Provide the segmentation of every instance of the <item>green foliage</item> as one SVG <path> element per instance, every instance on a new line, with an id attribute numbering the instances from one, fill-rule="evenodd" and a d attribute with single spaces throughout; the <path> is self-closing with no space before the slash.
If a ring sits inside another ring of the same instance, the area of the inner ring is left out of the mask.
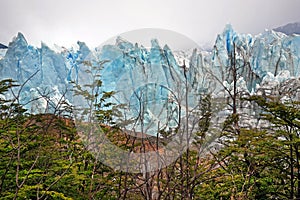
<path id="1" fill-rule="evenodd" d="M 113 176 L 110 172 L 111 170 L 98 162 L 85 148 L 80 139 L 72 120 L 65 117 L 72 115 L 65 112 L 63 117 L 47 114 L 32 115 L 26 114 L 24 109 L 18 103 L 17 95 L 14 99 L 4 99 L 4 95 L 13 88 L 17 86 L 10 80 L 5 80 L 0 82 L 0 106 L 1 110 L 0 127 L 0 193 L 1 199 L 113 199 L 117 195 L 114 188 Z"/>
<path id="2" fill-rule="evenodd" d="M 121 113 L 118 108 L 121 108 L 121 105 L 117 105 L 111 101 L 115 93 L 114 91 L 103 91 L 101 87 L 102 85 L 101 77 L 101 73 L 102 65 L 108 61 L 103 61 L 95 65 L 90 62 L 83 62 L 89 69 L 85 70 L 87 74 L 90 75 L 91 83 L 87 83 L 82 86 L 80 84 L 74 83 L 74 95 L 79 97 L 83 99 L 86 103 L 83 107 L 79 116 L 81 116 L 80 120 L 85 121 L 96 121 L 100 123 L 105 124 L 112 126 L 116 125 L 114 119 L 117 117 L 121 117 Z M 88 116 L 88 119 L 83 117 Z"/>
<path id="3" fill-rule="evenodd" d="M 212 162 L 216 162 L 217 166 L 206 176 L 210 179 L 198 187 L 198 192 L 201 197 L 211 199 L 290 199 L 299 198 L 299 180 L 300 176 L 299 163 L 299 128 L 298 123 L 300 110 L 298 101 L 283 101 L 279 98 L 254 96 L 248 99 L 250 102 L 258 104 L 262 111 L 262 124 L 268 124 L 268 129 L 262 127 L 256 128 L 242 128 L 238 125 L 240 120 L 238 114 L 233 114 L 225 120 L 223 129 L 220 140 L 222 147 L 218 152 L 212 153 L 213 157 Z"/>
<path id="4" fill-rule="evenodd" d="M 210 95 L 206 95 L 204 96 L 203 96 L 199 104 L 200 108 L 199 117 L 200 115 L 199 124 L 198 122 L 199 129 L 196 134 L 195 141 L 195 143 L 200 144 L 202 143 L 206 136 L 206 134 L 209 130 L 211 123 L 212 112 L 211 97 Z"/>
<path id="5" fill-rule="evenodd" d="M 227 198 L 258 199 L 266 199 L 270 198 L 275 194 L 279 195 L 279 193 L 281 186 L 275 173 L 280 171 L 280 166 L 278 162 L 286 157 L 281 152 L 282 146 L 281 142 L 276 139 L 273 135 L 265 131 L 241 129 L 239 135 L 235 138 L 230 138 L 222 143 L 227 147 L 221 149 L 215 156 L 215 158 L 218 163 L 218 168 L 212 173 L 218 175 L 210 185 L 217 190 L 214 190 L 219 197 Z"/>
<path id="6" fill-rule="evenodd" d="M 243 128 L 240 124 L 241 117 L 237 110 L 225 119 L 219 140 L 220 148 L 215 150 L 209 148 L 205 145 L 212 130 L 213 125 L 211 121 L 214 108 L 213 101 L 210 95 L 204 96 L 199 103 L 199 109 L 190 114 L 197 117 L 195 126 L 197 130 L 195 139 L 192 146 L 173 163 L 165 168 L 150 173 L 134 174 L 116 171 L 104 165 L 88 151 L 72 119 L 73 113 L 73 108 L 65 102 L 61 102 L 62 106 L 57 115 L 47 114 L 29 115 L 18 102 L 18 95 L 6 100 L 3 96 L 18 86 L 14 81 L 8 79 L 0 82 L 0 199 L 141 199 L 296 199 L 300 199 L 300 101 L 286 100 L 279 97 L 266 97 L 254 96 L 247 99 L 250 103 L 257 104 L 262 111 L 261 116 L 264 126 L 253 128 Z M 86 100 L 86 105 L 81 111 L 82 121 L 97 123 L 106 137 L 121 148 L 130 152 L 141 151 L 159 150 L 161 144 L 165 144 L 164 140 L 157 138 L 139 140 L 125 134 L 115 127 L 115 119 L 122 116 L 120 110 L 123 106 L 114 104 L 111 100 L 116 93 L 112 91 L 101 91 L 102 83 L 100 79 L 101 66 L 93 66 L 90 62 L 83 63 L 91 68 L 86 71 L 91 74 L 91 83 L 82 86 L 74 84 L 74 93 Z M 167 138 L 181 133 L 179 128 L 173 133 L 162 133 Z M 206 154 L 201 154 L 203 149 L 206 149 Z"/>

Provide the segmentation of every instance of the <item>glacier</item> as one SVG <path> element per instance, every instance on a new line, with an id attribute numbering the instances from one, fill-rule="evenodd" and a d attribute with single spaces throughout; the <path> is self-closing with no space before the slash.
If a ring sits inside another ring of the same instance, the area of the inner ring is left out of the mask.
<path id="1" fill-rule="evenodd" d="M 21 84 L 25 83 L 20 94 L 20 101 L 29 112 L 53 112 L 60 101 L 64 100 L 72 104 L 75 99 L 71 91 L 74 87 L 74 83 L 84 85 L 92 82 L 93 78 L 88 72 L 91 66 L 97 67 L 102 62 L 101 77 L 103 91 L 116 91 L 115 103 L 127 104 L 131 109 L 129 119 L 141 112 L 139 101 L 148 101 L 144 107 L 144 122 L 151 129 L 160 123 L 160 126 L 170 128 L 175 127 L 178 120 L 179 107 L 192 106 L 197 103 L 198 95 L 205 94 L 211 94 L 215 97 L 226 97 L 225 87 L 232 88 L 232 67 L 235 62 L 239 90 L 252 95 L 267 85 L 275 86 L 291 79 L 300 79 L 300 35 L 289 35 L 271 30 L 267 30 L 263 33 L 254 36 L 249 34 L 238 34 L 230 25 L 226 25 L 224 31 L 217 36 L 214 46 L 211 51 L 207 51 L 199 49 L 192 49 L 189 54 L 171 50 L 166 43 L 163 47 L 159 44 L 159 38 L 153 38 L 150 49 L 141 45 L 132 43 L 118 36 L 114 44 L 108 44 L 99 48 L 91 49 L 83 42 L 77 42 L 77 48 L 69 48 L 59 47 L 52 49 L 43 42 L 39 48 L 28 44 L 23 34 L 19 33 L 9 44 L 7 49 L 1 49 L 0 66 L 0 79 L 11 78 Z M 166 111 L 162 114 L 163 106 L 167 107 Z M 75 102 L 80 105 L 84 102 Z M 149 92 L 145 96 L 145 90 Z M 188 101 L 183 100 L 188 97 Z"/>

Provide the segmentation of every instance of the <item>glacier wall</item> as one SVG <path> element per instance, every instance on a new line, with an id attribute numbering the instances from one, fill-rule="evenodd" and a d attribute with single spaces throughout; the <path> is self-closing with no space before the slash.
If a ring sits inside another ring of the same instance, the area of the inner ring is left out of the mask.
<path id="1" fill-rule="evenodd" d="M 120 97 L 128 101 L 133 98 L 134 91 L 140 90 L 144 87 L 159 87 L 166 101 L 170 99 L 168 91 L 177 92 L 178 98 L 182 98 L 178 92 L 186 85 L 192 94 L 211 93 L 218 97 L 224 95 L 224 86 L 231 87 L 232 83 L 232 72 L 233 63 L 237 70 L 239 88 L 249 93 L 255 93 L 265 82 L 274 82 L 279 83 L 294 78 L 300 78 L 300 35 L 288 35 L 270 30 L 256 36 L 236 33 L 231 26 L 227 25 L 222 33 L 217 36 L 213 49 L 209 52 L 196 49 L 182 59 L 181 52 L 173 52 L 167 45 L 161 47 L 158 40 L 152 39 L 150 50 L 137 44 L 133 44 L 121 38 L 117 38 L 116 44 L 104 46 L 100 49 L 91 50 L 82 42 L 78 42 L 76 48 L 68 48 L 58 47 L 54 49 L 49 48 L 46 44 L 42 43 L 40 49 L 29 44 L 21 33 L 14 38 L 0 60 L 0 79 L 11 78 L 22 84 L 26 81 L 21 93 L 21 101 L 29 111 L 34 112 L 50 111 L 60 99 L 62 95 L 71 103 L 73 98 L 72 94 L 68 92 L 73 86 L 72 82 L 81 83 L 87 83 L 93 79 L 85 71 L 89 69 L 82 61 L 89 61 L 94 65 L 104 60 L 108 61 L 103 66 L 101 73 L 104 91 L 115 91 L 120 92 Z M 32 99 L 38 99 L 38 104 L 33 104 Z M 181 63 L 185 58 L 186 67 Z M 159 94 L 153 94 L 154 99 Z"/>

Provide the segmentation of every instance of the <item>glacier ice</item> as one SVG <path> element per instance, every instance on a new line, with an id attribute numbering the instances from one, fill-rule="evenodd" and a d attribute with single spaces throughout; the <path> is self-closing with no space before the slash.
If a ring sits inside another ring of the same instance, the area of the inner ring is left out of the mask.
<path id="1" fill-rule="evenodd" d="M 188 90 L 190 101 L 185 103 L 191 105 L 198 94 L 211 93 L 215 96 L 225 96 L 224 88 L 226 84 L 230 89 L 232 82 L 232 61 L 236 64 L 239 78 L 238 85 L 244 91 L 250 93 L 256 92 L 260 87 L 260 85 L 273 82 L 277 83 L 300 77 L 300 35 L 287 35 L 271 30 L 255 36 L 235 32 L 231 25 L 227 25 L 222 33 L 217 36 L 214 46 L 211 51 L 196 49 L 189 51 L 189 53 L 172 51 L 167 44 L 161 47 L 158 39 L 152 39 L 150 48 L 146 48 L 141 45 L 132 43 L 122 38 L 118 37 L 115 44 L 104 45 L 101 49 L 90 50 L 84 42 L 77 42 L 78 48 L 61 48 L 55 51 L 43 43 L 40 48 L 29 45 L 24 37 L 20 32 L 10 43 L 7 50 L 1 50 L 0 59 L 0 79 L 9 78 L 16 80 L 21 84 L 27 81 L 21 91 L 21 101 L 29 111 L 39 112 L 43 111 L 52 112 L 58 100 L 58 95 L 72 103 L 74 97 L 70 91 L 73 87 L 74 82 L 80 84 L 90 83 L 93 78 L 86 73 L 89 68 L 84 61 L 89 61 L 93 67 L 105 59 L 101 73 L 102 87 L 103 91 L 116 91 L 116 103 L 126 103 L 132 110 L 128 117 L 132 117 L 142 110 L 138 106 L 138 100 L 150 101 L 144 108 L 145 123 L 163 123 L 163 126 L 173 127 L 178 117 L 178 102 L 183 102 L 185 94 L 184 90 Z M 159 105 L 165 104 L 169 106 L 165 113 L 160 113 Z M 165 117 L 172 114 L 172 120 L 163 122 Z M 36 98 L 40 99 L 36 104 L 31 101 Z M 144 91 L 152 91 L 143 96 Z M 164 117 L 158 119 L 154 118 L 160 115 Z M 185 69 L 183 69 L 183 58 L 185 62 Z M 176 98 L 177 105 L 173 103 Z"/>

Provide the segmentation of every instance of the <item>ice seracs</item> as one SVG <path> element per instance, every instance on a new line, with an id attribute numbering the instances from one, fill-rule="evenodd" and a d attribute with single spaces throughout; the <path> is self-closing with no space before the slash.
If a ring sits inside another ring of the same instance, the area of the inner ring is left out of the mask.
<path id="1" fill-rule="evenodd" d="M 149 84 L 149 88 L 154 83 L 161 85 L 172 91 L 178 90 L 178 85 L 187 83 L 194 93 L 212 93 L 216 96 L 224 94 L 224 86 L 232 86 L 232 68 L 234 63 L 237 71 L 239 89 L 253 94 L 265 83 L 276 84 L 300 77 L 300 36 L 295 34 L 290 36 L 271 30 L 255 36 L 235 32 L 231 25 L 227 25 L 222 33 L 217 36 L 214 47 L 210 52 L 194 49 L 189 52 L 174 52 L 165 44 L 159 44 L 159 38 L 151 40 L 151 48 L 146 48 L 138 44 L 134 44 L 123 38 L 117 38 L 116 43 L 92 50 L 83 42 L 77 42 L 77 48 L 57 48 L 53 50 L 43 43 L 40 48 L 29 45 L 24 36 L 20 33 L 13 39 L 5 50 L 0 50 L 0 79 L 12 78 L 21 84 L 30 79 L 22 89 L 21 102 L 25 104 L 30 111 L 32 105 L 27 103 L 38 94 L 54 96 L 60 94 L 62 95 L 73 87 L 74 82 L 79 84 L 91 81 L 91 77 L 85 73 L 88 68 L 83 61 L 88 61 L 95 66 L 101 61 L 106 60 L 101 73 L 104 91 L 119 91 L 130 94 L 138 88 Z M 72 103 L 72 93 L 66 93 L 65 97 Z M 183 59 L 188 70 L 186 74 L 182 69 Z M 49 105 L 40 102 L 39 107 Z"/>

